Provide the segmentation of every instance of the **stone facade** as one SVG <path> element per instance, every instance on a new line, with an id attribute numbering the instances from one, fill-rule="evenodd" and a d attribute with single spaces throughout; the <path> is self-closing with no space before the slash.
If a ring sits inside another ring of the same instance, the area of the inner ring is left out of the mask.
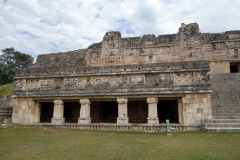
<path id="1" fill-rule="evenodd" d="M 240 51 L 240 31 L 229 31 L 222 33 L 200 33 L 198 24 L 193 23 L 191 24 L 182 24 L 177 34 L 155 36 L 150 34 L 140 37 L 122 38 L 120 32 L 107 32 L 100 43 L 95 43 L 86 49 L 78 50 L 65 53 L 56 53 L 39 55 L 35 64 L 30 65 L 28 68 L 16 72 L 15 79 L 15 84 L 16 90 L 13 95 L 14 99 L 13 122 L 27 124 L 52 125 L 65 126 L 85 129 L 108 128 L 115 130 L 122 130 L 132 130 L 163 131 L 165 126 L 163 124 L 165 120 L 169 118 L 174 124 L 176 130 L 200 130 L 200 124 L 204 121 L 210 121 L 212 117 L 211 93 L 215 94 L 216 89 L 211 87 L 213 81 L 209 80 L 209 75 L 236 71 L 236 65 L 240 68 L 238 64 Z M 45 121 L 43 113 L 49 109 L 54 112 L 49 123 L 42 123 Z M 73 111 L 79 113 L 78 120 L 69 118 Z M 73 102 L 80 105 L 80 109 L 73 109 Z M 75 121 L 74 125 L 66 122 L 71 122 Z M 137 129 L 132 129 L 137 125 Z M 91 123 L 94 121 L 99 123 Z"/>

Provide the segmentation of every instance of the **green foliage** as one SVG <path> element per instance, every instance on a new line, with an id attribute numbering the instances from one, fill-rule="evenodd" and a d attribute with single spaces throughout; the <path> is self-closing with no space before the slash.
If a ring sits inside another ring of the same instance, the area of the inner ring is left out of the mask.
<path id="1" fill-rule="evenodd" d="M 158 86 L 159 84 L 160 83 L 156 83 L 155 86 Z"/>
<path id="2" fill-rule="evenodd" d="M 2 93 L 7 90 L 7 89 L 3 87 L 4 88 L 0 88 L 0 93 Z"/>
<path id="3" fill-rule="evenodd" d="M 56 86 L 55 90 L 56 89 L 61 89 L 61 87 L 60 86 Z"/>
<path id="4" fill-rule="evenodd" d="M 5 96 L 9 97 L 13 94 L 12 93 L 15 89 L 13 85 L 14 84 L 7 84 L 5 85 L 0 85 L 0 98 L 1 98 Z"/>
<path id="5" fill-rule="evenodd" d="M 29 64 L 33 63 L 34 58 L 30 55 L 16 51 L 15 50 L 12 46 L 11 48 L 7 48 L 2 50 L 3 55 L 0 55 L 0 84 L 3 84 L 12 83 L 14 80 L 15 71 L 18 70 L 25 68 L 27 68 Z"/>

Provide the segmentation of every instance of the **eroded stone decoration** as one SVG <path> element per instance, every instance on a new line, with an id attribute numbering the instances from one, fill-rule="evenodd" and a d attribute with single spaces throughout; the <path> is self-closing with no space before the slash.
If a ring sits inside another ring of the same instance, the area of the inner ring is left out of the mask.
<path id="1" fill-rule="evenodd" d="M 237 85 L 239 81 L 239 74 L 230 72 L 240 71 L 240 31 L 228 31 L 221 33 L 201 33 L 197 23 L 186 24 L 182 23 L 177 33 L 156 36 L 152 34 L 145 35 L 141 37 L 132 37 L 126 38 L 122 37 L 120 32 L 114 31 L 107 32 L 104 36 L 102 41 L 91 45 L 87 48 L 73 51 L 39 55 L 35 64 L 30 65 L 27 69 L 16 71 L 15 82 L 13 121 L 15 123 L 30 124 L 47 123 L 43 125 L 62 126 L 77 129 L 89 129 L 138 131 L 161 132 L 166 130 L 165 125 L 159 123 L 165 123 L 168 117 L 176 130 L 201 130 L 201 122 L 212 124 L 213 111 L 211 107 L 239 106 L 239 87 L 234 86 L 231 80 L 232 78 Z M 226 85 L 231 87 L 221 87 Z"/>

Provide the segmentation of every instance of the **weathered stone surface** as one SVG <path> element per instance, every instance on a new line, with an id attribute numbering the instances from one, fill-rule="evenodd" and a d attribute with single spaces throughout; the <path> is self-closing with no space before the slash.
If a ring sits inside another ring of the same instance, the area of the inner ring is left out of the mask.
<path id="1" fill-rule="evenodd" d="M 11 116 L 12 115 L 13 105 L 13 101 L 12 97 L 8 97 L 4 96 L 5 97 L 0 98 L 0 120 L 2 120 Z"/>
<path id="2" fill-rule="evenodd" d="M 239 90 L 238 86 L 240 77 L 239 74 L 225 74 L 230 72 L 232 62 L 236 63 L 240 72 L 240 65 L 240 31 L 229 31 L 222 33 L 201 33 L 197 23 L 181 24 L 178 33 L 174 34 L 156 36 L 151 34 L 145 35 L 141 37 L 122 38 L 120 32 L 111 31 L 105 34 L 102 41 L 89 46 L 87 49 L 78 50 L 65 53 L 47 54 L 38 56 L 36 63 L 25 69 L 16 72 L 15 79 L 15 84 L 16 90 L 13 95 L 14 99 L 13 122 L 17 123 L 30 124 L 39 123 L 41 106 L 41 102 L 54 102 L 54 112 L 52 121 L 49 125 L 79 129 L 127 130 L 132 131 L 147 131 L 151 132 L 166 131 L 165 124 L 159 124 L 158 109 L 162 109 L 158 105 L 158 100 L 175 100 L 177 112 L 173 115 L 177 115 L 179 124 L 172 127 L 178 130 L 199 130 L 202 123 L 223 122 L 231 123 L 238 117 L 237 113 L 228 112 L 224 113 L 215 111 L 224 111 L 217 109 L 227 107 L 239 111 Z M 114 99 L 114 103 L 118 102 L 118 115 L 116 124 L 91 124 L 91 101 L 101 101 L 101 99 L 106 101 Z M 80 114 L 78 121 L 75 125 L 66 124 L 63 114 L 64 110 L 64 102 L 68 102 L 73 100 L 81 103 Z M 138 100 L 148 104 L 136 105 L 134 109 L 141 106 L 143 108 L 148 106 L 148 110 L 144 109 L 140 110 L 145 117 L 140 121 L 148 124 L 134 124 L 129 123 L 128 113 L 133 113 L 128 110 L 128 100 Z M 222 120 L 223 116 L 232 118 Z"/>
<path id="3" fill-rule="evenodd" d="M 117 124 L 128 124 L 129 122 L 128 114 L 128 110 L 127 106 L 128 100 L 127 98 L 119 98 L 117 99 L 118 105 L 118 113 Z"/>

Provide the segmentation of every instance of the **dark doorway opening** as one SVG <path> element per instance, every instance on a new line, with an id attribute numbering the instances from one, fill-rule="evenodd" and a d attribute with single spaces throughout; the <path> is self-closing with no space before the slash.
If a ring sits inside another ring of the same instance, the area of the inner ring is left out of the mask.
<path id="1" fill-rule="evenodd" d="M 169 119 L 170 123 L 179 123 L 178 116 L 178 100 L 159 100 L 157 105 L 159 121 L 161 123 L 166 123 L 166 119 Z"/>
<path id="2" fill-rule="evenodd" d="M 240 63 L 238 62 L 231 62 L 230 65 L 230 73 L 239 73 L 240 71 Z"/>
<path id="3" fill-rule="evenodd" d="M 129 123 L 147 123 L 148 111 L 148 105 L 146 101 L 147 100 L 130 100 L 128 103 L 128 113 Z"/>
<path id="4" fill-rule="evenodd" d="M 77 123 L 78 121 L 78 119 L 80 115 L 80 103 L 78 102 L 64 102 L 64 114 L 65 122 L 68 123 Z"/>
<path id="5" fill-rule="evenodd" d="M 53 118 L 53 114 L 54 104 L 51 102 L 41 102 L 40 121 L 42 123 L 51 123 L 51 119 Z"/>
<path id="6" fill-rule="evenodd" d="M 238 73 L 238 65 L 230 65 L 230 73 Z"/>
<path id="7" fill-rule="evenodd" d="M 92 100 L 90 109 L 91 108 L 90 112 L 91 120 L 92 123 L 115 123 L 117 122 L 118 112 L 118 103 L 115 101 L 93 101 Z"/>

